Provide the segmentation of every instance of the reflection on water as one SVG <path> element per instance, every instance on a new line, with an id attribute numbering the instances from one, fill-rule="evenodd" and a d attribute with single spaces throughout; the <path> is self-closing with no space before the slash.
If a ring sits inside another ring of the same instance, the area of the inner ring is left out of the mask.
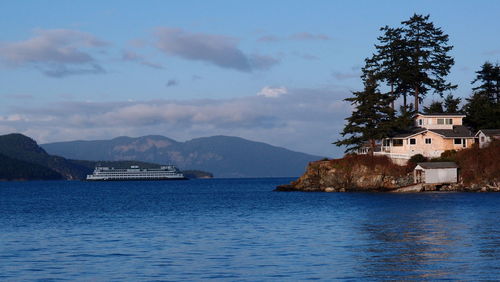
<path id="1" fill-rule="evenodd" d="M 287 183 L 290 179 L 260 179 L 232 180 L 215 179 L 177 182 L 138 182 L 116 183 L 50 182 L 0 183 L 0 280 L 64 279 L 89 280 L 299 280 L 315 279 L 366 280 L 428 280 L 445 279 L 474 281 L 500 279 L 500 194 L 431 193 L 427 194 L 339 193 L 279 193 L 270 191 L 278 184 Z"/>

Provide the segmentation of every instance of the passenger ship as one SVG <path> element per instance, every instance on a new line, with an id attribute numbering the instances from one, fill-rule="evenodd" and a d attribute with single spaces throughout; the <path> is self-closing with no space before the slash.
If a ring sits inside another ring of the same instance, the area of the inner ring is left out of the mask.
<path id="1" fill-rule="evenodd" d="M 148 169 L 144 168 L 139 168 L 139 166 L 131 166 L 130 168 L 120 169 L 116 168 L 102 167 L 98 166 L 94 168 L 93 174 L 87 176 L 86 180 L 93 181 L 111 181 L 134 180 L 182 180 L 186 179 L 181 171 L 176 167 L 172 165 L 168 165 L 157 168 L 152 168 Z"/>

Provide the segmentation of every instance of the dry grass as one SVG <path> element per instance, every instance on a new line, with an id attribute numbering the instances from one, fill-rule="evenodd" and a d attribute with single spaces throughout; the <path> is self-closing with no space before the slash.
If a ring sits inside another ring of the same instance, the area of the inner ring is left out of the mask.
<path id="1" fill-rule="evenodd" d="M 340 159 L 336 159 L 330 160 L 330 164 L 335 168 L 342 169 L 348 169 L 357 166 L 364 166 L 373 171 L 380 172 L 385 175 L 398 176 L 402 176 L 406 174 L 413 169 L 407 166 L 402 166 L 394 164 L 387 156 L 377 156 L 363 155 L 349 154 Z"/>
<path id="2" fill-rule="evenodd" d="M 462 180 L 465 184 L 476 183 L 491 183 L 500 181 L 500 140 L 492 141 L 489 146 L 485 148 L 474 148 L 458 151 L 453 157 L 459 166 L 460 168 L 460 175 Z"/>

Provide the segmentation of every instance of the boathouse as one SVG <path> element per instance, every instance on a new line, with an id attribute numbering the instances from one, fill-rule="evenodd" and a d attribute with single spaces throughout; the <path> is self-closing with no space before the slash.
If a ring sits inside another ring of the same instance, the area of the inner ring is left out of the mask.
<path id="1" fill-rule="evenodd" d="M 414 183 L 433 184 L 442 184 L 457 183 L 458 179 L 458 165 L 453 162 L 421 162 L 423 163 L 418 163 L 414 170 Z"/>

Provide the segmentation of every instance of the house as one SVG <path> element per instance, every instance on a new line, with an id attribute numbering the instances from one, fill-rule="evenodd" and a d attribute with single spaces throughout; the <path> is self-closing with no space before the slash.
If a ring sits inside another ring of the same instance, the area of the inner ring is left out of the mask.
<path id="1" fill-rule="evenodd" d="M 414 183 L 435 184 L 441 184 L 458 183 L 458 165 L 453 162 L 424 162 L 422 163 L 418 163 L 414 170 Z"/>
<path id="2" fill-rule="evenodd" d="M 479 144 L 479 147 L 482 148 L 486 147 L 491 141 L 495 139 L 499 139 L 500 141 L 500 129 L 482 129 L 477 132 L 475 136 Z"/>
<path id="3" fill-rule="evenodd" d="M 465 115 L 444 113 L 434 114 L 424 114 L 418 113 L 415 118 L 415 128 L 409 132 L 396 135 L 390 138 L 382 139 L 381 144 L 380 151 L 373 154 L 378 155 L 385 155 L 391 158 L 395 163 L 404 164 L 414 155 L 419 154 L 429 158 L 438 157 L 446 150 L 458 150 L 472 147 L 475 142 L 474 136 L 470 130 L 464 126 L 462 122 Z"/>

